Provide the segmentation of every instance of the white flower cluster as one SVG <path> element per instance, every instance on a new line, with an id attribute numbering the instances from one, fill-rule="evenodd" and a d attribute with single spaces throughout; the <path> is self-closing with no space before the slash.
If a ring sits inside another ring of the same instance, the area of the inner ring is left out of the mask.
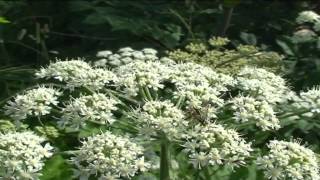
<path id="1" fill-rule="evenodd" d="M 118 136 L 114 135 L 107 131 L 102 134 L 96 135 L 89 138 L 82 142 L 82 146 L 80 147 L 79 151 L 75 153 L 75 156 L 71 158 L 71 162 L 74 164 L 77 169 L 77 175 L 80 179 L 85 180 L 90 179 L 94 177 L 100 180 L 113 179 L 118 179 L 122 178 L 131 179 L 134 175 L 140 171 L 146 171 L 150 166 L 150 164 L 144 161 L 143 153 L 144 149 L 136 144 L 132 142 L 132 139 L 125 137 Z"/>
<path id="2" fill-rule="evenodd" d="M 153 61 L 146 62 L 141 61 L 137 61 L 121 66 L 115 70 L 118 78 L 117 86 L 124 87 L 124 92 L 130 96 L 134 96 L 138 95 L 139 90 L 144 87 L 147 88 L 155 90 L 161 89 L 164 87 L 163 82 L 167 80 L 170 74 L 170 70 L 167 65 L 165 65 L 157 61 L 151 62 Z"/>
<path id="3" fill-rule="evenodd" d="M 52 108 L 51 106 L 53 105 L 57 105 L 58 103 L 58 98 L 61 94 L 61 92 L 51 87 L 49 87 L 39 86 L 38 88 L 25 91 L 24 93 L 16 96 L 13 100 L 9 101 L 8 101 L 7 105 L 4 106 L 6 116 L 7 115 L 8 115 L 15 120 L 22 120 L 27 118 L 27 116 L 40 116 L 44 115 L 49 114 Z"/>
<path id="4" fill-rule="evenodd" d="M 158 60 L 165 63 L 173 63 L 174 61 L 167 58 L 160 58 L 156 55 L 158 54 L 157 50 L 150 48 L 145 48 L 140 51 L 136 50 L 133 49 L 129 47 L 127 47 L 119 49 L 117 53 L 112 53 L 111 51 L 107 50 L 103 51 L 99 51 L 96 56 L 103 59 L 97 60 L 99 61 L 94 62 L 94 65 L 100 67 L 105 67 L 108 65 L 115 66 L 115 67 L 133 62 L 140 61 L 158 61 Z"/>
<path id="5" fill-rule="evenodd" d="M 291 92 L 289 88 L 286 85 L 286 84 L 285 80 L 281 77 L 271 72 L 269 72 L 264 69 L 259 68 L 245 67 L 238 73 L 237 80 L 237 88 L 239 88 L 244 94 L 249 95 L 259 100 L 264 100 L 272 104 L 273 104 L 286 101 L 288 97 L 287 95 Z"/>
<path id="6" fill-rule="evenodd" d="M 180 63 L 182 64 L 177 64 L 172 66 L 171 65 L 172 69 L 170 77 L 172 82 L 175 83 L 178 88 L 186 85 L 193 84 L 204 84 L 209 86 L 213 86 L 215 87 L 217 91 L 219 91 L 223 92 L 228 90 L 227 86 L 231 86 L 235 84 L 235 80 L 230 76 L 224 74 L 218 73 L 217 73 L 210 68 L 198 64 L 192 63 Z"/>
<path id="7" fill-rule="evenodd" d="M 264 156 L 257 159 L 258 167 L 264 171 L 265 177 L 274 180 L 282 179 L 303 180 L 320 180 L 319 168 L 317 158 L 313 151 L 302 146 L 296 142 L 289 142 L 273 140 L 267 145 L 270 150 L 268 154 Z"/>
<path id="8" fill-rule="evenodd" d="M 320 15 L 319 15 L 316 13 L 312 11 L 303 11 L 302 13 L 301 11 L 296 19 L 296 21 L 298 24 L 309 23 L 315 23 L 319 21 L 320 21 Z"/>
<path id="9" fill-rule="evenodd" d="M 301 43 L 310 42 L 314 40 L 316 40 L 317 35 L 314 31 L 307 29 L 303 29 L 299 30 L 295 32 L 294 33 L 292 37 L 293 42 L 297 43 Z"/>
<path id="10" fill-rule="evenodd" d="M 298 110 L 298 112 L 303 112 L 304 114 L 307 113 L 312 116 L 320 114 L 320 87 L 315 87 L 305 92 L 301 92 L 299 97 L 294 101 L 293 106 L 294 108 Z"/>
<path id="11" fill-rule="evenodd" d="M 204 103 L 211 103 L 215 105 L 221 106 L 223 103 L 223 99 L 219 98 L 220 94 L 228 90 L 227 86 L 231 86 L 234 85 L 234 80 L 232 77 L 214 72 L 211 68 L 204 67 L 204 66 L 192 63 L 182 63 L 184 64 L 179 64 L 172 66 L 172 70 L 170 76 L 170 81 L 175 84 L 176 88 L 175 94 L 176 98 L 182 97 L 186 97 L 187 101 L 187 104 L 194 108 L 201 108 Z"/>
<path id="12" fill-rule="evenodd" d="M 150 62 L 136 61 L 119 67 L 115 70 L 118 78 L 117 85 L 120 87 L 124 87 L 124 92 L 132 96 L 136 96 L 142 88 L 147 88 L 156 91 L 164 88 L 164 82 L 170 82 L 175 85 L 174 92 L 175 99 L 182 97 L 186 98 L 187 102 L 190 107 L 201 108 L 202 103 L 211 103 L 217 105 L 222 105 L 224 101 L 218 97 L 224 92 L 228 90 L 228 86 L 234 85 L 235 81 L 232 77 L 214 72 L 212 69 L 192 63 L 178 64 L 164 64 L 157 61 Z"/>
<path id="13" fill-rule="evenodd" d="M 135 114 L 136 119 L 142 127 L 140 128 L 143 134 L 149 135 L 153 135 L 159 132 L 163 133 L 168 137 L 166 138 L 172 139 L 180 135 L 182 131 L 187 127 L 188 123 L 184 118 L 183 112 L 179 109 L 172 103 L 168 101 L 148 101 L 143 105 L 142 110 L 135 111 L 134 116 Z"/>
<path id="14" fill-rule="evenodd" d="M 249 122 L 253 121 L 255 124 L 263 130 L 267 130 L 278 129 L 280 128 L 279 120 L 278 120 L 272 107 L 268 102 L 264 101 L 258 101 L 251 97 L 242 96 L 238 96 L 230 100 L 231 105 L 232 104 L 231 108 L 235 112 L 233 113 L 235 121 L 242 123 Z"/>
<path id="15" fill-rule="evenodd" d="M 118 101 L 103 94 L 99 93 L 95 93 L 95 94 L 84 96 L 71 100 L 69 104 L 67 104 L 65 108 L 62 109 L 62 115 L 58 123 L 61 128 L 70 128 L 77 131 L 80 127 L 84 127 L 88 121 L 89 121 L 101 124 L 112 124 L 115 120 L 112 111 L 117 110 L 116 104 L 118 104 Z"/>
<path id="16" fill-rule="evenodd" d="M 186 153 L 188 153 L 191 162 L 195 168 L 200 168 L 210 165 L 214 166 L 217 165 L 228 165 L 232 167 L 237 167 L 245 164 L 245 160 L 249 157 L 252 150 L 250 143 L 246 143 L 240 136 L 237 132 L 231 129 L 225 129 L 223 126 L 216 124 L 211 123 L 204 126 L 198 125 L 186 132 L 184 139 L 185 143 L 182 144 Z"/>
<path id="17" fill-rule="evenodd" d="M 39 179 L 40 174 L 39 172 L 43 167 L 45 158 L 51 157 L 53 148 L 48 144 L 42 145 L 45 141 L 45 139 L 36 135 L 31 132 L 20 132 L 22 133 L 15 132 L 5 134 L 0 134 L 0 162 L 1 160 L 0 169 L 0 179 L 28 179 L 32 180 Z"/>
<path id="18" fill-rule="evenodd" d="M 114 73 L 108 70 L 102 69 L 97 68 L 97 69 L 92 68 L 89 64 L 80 59 L 64 61 L 59 61 L 52 63 L 46 68 L 41 68 L 36 74 L 37 78 L 55 79 L 61 82 L 66 82 L 66 87 L 72 90 L 77 87 L 81 87 L 85 86 L 91 89 L 96 90 L 103 88 L 107 84 L 111 82 L 116 82 L 117 78 Z"/>
<path id="19" fill-rule="evenodd" d="M 304 11 L 300 13 L 296 19 L 297 24 L 302 25 L 300 24 L 308 25 L 305 27 L 310 27 L 308 28 L 304 28 L 299 30 L 295 32 L 294 33 L 292 37 L 293 42 L 298 43 L 303 43 L 315 41 L 317 40 L 317 36 L 319 36 L 314 32 L 319 32 L 320 30 L 320 15 L 312 11 Z"/>

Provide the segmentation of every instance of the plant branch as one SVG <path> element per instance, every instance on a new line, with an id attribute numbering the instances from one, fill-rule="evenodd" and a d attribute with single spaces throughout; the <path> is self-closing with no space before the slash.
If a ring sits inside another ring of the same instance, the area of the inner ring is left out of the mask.
<path id="1" fill-rule="evenodd" d="M 233 11 L 234 8 L 232 7 L 225 7 L 223 21 L 223 23 L 220 30 L 219 35 L 220 36 L 224 37 L 228 28 L 230 24 Z"/>
<path id="2" fill-rule="evenodd" d="M 169 171 L 170 167 L 169 150 L 169 144 L 167 139 L 165 135 L 163 135 L 163 138 L 161 142 L 160 162 L 160 180 L 170 180 L 170 176 Z"/>
<path id="3" fill-rule="evenodd" d="M 104 41 L 117 40 L 117 38 L 108 38 L 104 37 L 90 36 L 85 35 L 81 34 L 73 34 L 61 32 L 51 31 L 47 33 L 49 34 L 61 36 L 70 37 L 81 38 L 85 39 L 100 40 Z"/>

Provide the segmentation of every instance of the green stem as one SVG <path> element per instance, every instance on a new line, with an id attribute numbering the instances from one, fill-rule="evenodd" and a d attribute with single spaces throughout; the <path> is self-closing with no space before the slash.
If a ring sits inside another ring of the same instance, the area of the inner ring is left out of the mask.
<path id="1" fill-rule="evenodd" d="M 122 94 L 119 92 L 114 91 L 110 89 L 105 89 L 108 93 L 112 94 L 117 97 L 122 98 L 125 100 L 130 102 L 136 105 L 140 105 L 141 104 L 137 101 L 123 94 Z"/>
<path id="2" fill-rule="evenodd" d="M 185 97 L 184 96 L 180 96 L 176 104 L 177 109 L 178 108 L 182 108 L 180 107 L 182 106 L 185 99 Z"/>
<path id="3" fill-rule="evenodd" d="M 212 176 L 213 175 L 210 175 L 208 167 L 207 166 L 204 170 L 204 174 L 206 178 L 206 180 L 210 180 Z"/>
<path id="4" fill-rule="evenodd" d="M 139 87 L 139 91 L 141 96 L 142 96 L 143 100 L 146 100 L 144 101 L 148 100 L 148 98 L 143 88 L 144 87 Z"/>
<path id="5" fill-rule="evenodd" d="M 93 94 L 95 94 L 95 91 L 94 91 L 88 87 L 87 86 L 83 86 L 83 87 L 86 91 L 92 95 Z"/>
<path id="6" fill-rule="evenodd" d="M 185 27 L 187 29 L 188 33 L 189 34 L 190 34 L 192 39 L 195 39 L 195 36 L 192 30 L 191 24 L 190 26 L 185 19 L 186 18 L 184 18 L 176 11 L 172 9 L 169 9 L 170 13 L 171 13 L 177 17 Z"/>
<path id="7" fill-rule="evenodd" d="M 278 116 L 279 120 L 280 119 L 286 118 L 299 115 L 309 112 L 309 110 L 305 110 L 303 111 L 298 111 L 293 113 L 283 114 Z"/>
<path id="8" fill-rule="evenodd" d="M 149 87 L 144 87 L 144 90 L 146 95 L 148 99 L 148 100 L 152 101 L 153 99 L 153 98 L 148 88 Z"/>
<path id="9" fill-rule="evenodd" d="M 47 129 L 45 125 L 42 121 L 40 116 L 37 116 L 38 121 L 41 126 L 42 126 L 44 131 L 47 138 L 50 139 L 50 136 L 48 134 Z"/>
<path id="10" fill-rule="evenodd" d="M 50 61 L 50 60 L 47 48 L 46 44 L 44 40 L 41 40 L 41 47 L 42 51 L 41 51 L 44 58 L 45 56 L 46 63 L 49 63 Z"/>
<path id="11" fill-rule="evenodd" d="M 169 152 L 169 144 L 167 139 L 165 135 L 164 136 L 161 142 L 160 162 L 160 180 L 170 180 L 170 176 L 169 171 L 170 167 Z"/>
<path id="12" fill-rule="evenodd" d="M 250 126 L 253 125 L 257 124 L 256 123 L 255 121 L 248 121 L 250 122 L 245 122 L 240 124 L 236 124 L 234 127 L 239 130 L 244 129 L 245 129 Z"/>
<path id="13" fill-rule="evenodd" d="M 222 27 L 221 27 L 219 36 L 220 36 L 224 37 L 228 28 L 230 24 L 231 19 L 233 11 L 233 7 L 225 7 L 223 21 Z"/>

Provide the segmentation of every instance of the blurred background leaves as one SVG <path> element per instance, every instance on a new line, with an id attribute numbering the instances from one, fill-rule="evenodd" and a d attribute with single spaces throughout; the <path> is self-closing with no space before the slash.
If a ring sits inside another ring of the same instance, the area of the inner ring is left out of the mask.
<path id="1" fill-rule="evenodd" d="M 300 11 L 307 10 L 319 11 L 320 4 L 315 1 L 283 1 L 273 0 L 269 1 L 257 0 L 210 0 L 205 1 L 193 0 L 183 0 L 179 1 L 163 0 L 150 1 L 146 0 L 135 1 L 123 0 L 61 1 L 40 1 L 22 0 L 12 1 L 0 0 L 0 86 L 3 90 L 0 95 L 0 99 L 3 99 L 32 82 L 32 69 L 45 65 L 56 58 L 77 57 L 93 58 L 97 51 L 106 49 L 115 50 L 121 47 L 130 46 L 137 49 L 144 47 L 152 47 L 162 52 L 184 47 L 191 42 L 204 42 L 213 36 L 227 36 L 235 45 L 242 44 L 254 45 L 265 51 L 275 51 L 286 56 L 282 66 L 283 72 L 291 81 L 296 90 L 309 87 L 320 82 L 320 68 L 318 46 L 305 45 L 297 47 L 290 39 L 297 28 L 295 19 Z"/>
<path id="2" fill-rule="evenodd" d="M 299 28 L 295 22 L 298 13 L 304 10 L 312 10 L 320 13 L 320 3 L 316 1 L 244 0 L 182 0 L 178 1 L 166 0 L 141 0 L 137 1 L 123 0 L 87 0 L 60 1 L 48 0 L 44 1 L 18 0 L 13 1 L 5 0 L 0 0 L 0 104 L 4 103 L 10 97 L 21 90 L 35 84 L 33 74 L 36 69 L 58 58 L 84 57 L 88 60 L 94 58 L 97 51 L 106 49 L 113 50 L 128 46 L 137 49 L 148 47 L 156 48 L 160 53 L 171 52 L 179 48 L 182 49 L 191 42 L 204 43 L 213 36 L 224 36 L 229 38 L 233 47 L 237 47 L 240 44 L 253 45 L 264 51 L 275 51 L 286 56 L 281 66 L 282 72 L 296 90 L 304 89 L 320 83 L 320 67 L 319 40 L 313 43 L 297 44 L 292 41 L 292 35 Z M 57 155 L 46 163 L 43 173 L 47 179 L 72 179 L 64 155 Z M 314 144 L 319 144 L 319 133 L 310 131 L 310 124 L 302 120 L 293 127 L 289 127 L 282 131 L 287 132 L 289 137 L 293 134 L 291 130 L 300 137 L 310 140 Z M 261 179 L 261 173 L 255 171 L 257 167 L 253 166 L 248 169 L 240 169 L 232 175 L 231 179 Z M 82 132 L 83 137 L 98 129 L 92 129 Z M 217 174 L 216 179 L 225 178 L 225 174 Z M 2 121 L 0 125 L 10 126 Z M 264 141 L 267 137 L 260 137 Z"/>

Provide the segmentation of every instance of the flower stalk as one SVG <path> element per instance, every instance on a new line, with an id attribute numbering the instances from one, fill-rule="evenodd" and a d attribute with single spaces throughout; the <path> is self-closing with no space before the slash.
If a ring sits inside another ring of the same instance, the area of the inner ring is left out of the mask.
<path id="1" fill-rule="evenodd" d="M 162 141 L 161 139 L 161 144 L 160 161 L 160 180 L 170 180 L 170 172 L 169 174 L 170 166 L 170 162 L 169 147 L 169 143 L 167 138 L 164 134 L 163 137 Z"/>

